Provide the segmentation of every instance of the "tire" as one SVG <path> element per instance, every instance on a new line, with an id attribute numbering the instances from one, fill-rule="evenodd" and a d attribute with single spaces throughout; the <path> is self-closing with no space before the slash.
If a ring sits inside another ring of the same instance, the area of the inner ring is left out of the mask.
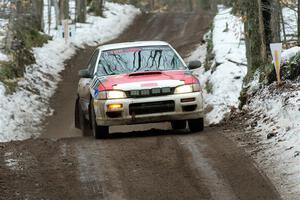
<path id="1" fill-rule="evenodd" d="M 194 119 L 188 120 L 189 127 L 191 132 L 200 132 L 204 130 L 204 119 L 202 118 L 198 118 L 200 119 Z"/>
<path id="2" fill-rule="evenodd" d="M 176 121 L 172 121 L 171 124 L 172 125 L 172 129 L 177 130 L 187 129 L 185 128 L 187 127 L 186 124 L 187 126 L 186 120 L 180 120 Z"/>
<path id="3" fill-rule="evenodd" d="M 94 134 L 95 139 L 104 139 L 108 137 L 109 135 L 109 127 L 107 126 L 98 126 L 96 122 L 96 118 L 94 109 L 92 106 L 91 113 L 92 130 L 93 136 Z"/>
<path id="4" fill-rule="evenodd" d="M 92 134 L 90 128 L 89 121 L 85 118 L 84 113 L 79 103 L 77 104 L 78 106 L 78 111 L 79 125 L 82 132 L 82 135 L 85 136 L 91 136 Z"/>
<path id="5" fill-rule="evenodd" d="M 75 128 L 80 129 L 81 129 L 79 115 L 79 100 L 77 97 L 75 105 L 75 120 L 74 118 L 75 122 Z"/>

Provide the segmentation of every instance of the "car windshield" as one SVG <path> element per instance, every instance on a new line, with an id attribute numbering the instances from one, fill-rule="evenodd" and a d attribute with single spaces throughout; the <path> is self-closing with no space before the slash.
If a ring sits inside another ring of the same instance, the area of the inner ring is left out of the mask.
<path id="1" fill-rule="evenodd" d="M 126 48 L 103 51 L 101 55 L 97 70 L 97 75 L 100 76 L 115 75 L 143 71 L 148 71 L 157 70 L 161 71 L 172 70 L 185 70 L 186 67 L 174 51 L 173 49 L 168 46 L 147 46 L 149 47 L 144 47 Z"/>

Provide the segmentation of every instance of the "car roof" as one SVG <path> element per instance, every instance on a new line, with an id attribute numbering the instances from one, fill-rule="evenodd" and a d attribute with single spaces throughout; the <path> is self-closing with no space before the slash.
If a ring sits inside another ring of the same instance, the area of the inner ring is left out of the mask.
<path id="1" fill-rule="evenodd" d="M 104 45 L 98 47 L 98 49 L 102 51 L 109 50 L 124 48 L 136 47 L 149 46 L 170 46 L 167 42 L 159 41 L 141 41 L 137 42 L 131 42 L 119 43 Z"/>

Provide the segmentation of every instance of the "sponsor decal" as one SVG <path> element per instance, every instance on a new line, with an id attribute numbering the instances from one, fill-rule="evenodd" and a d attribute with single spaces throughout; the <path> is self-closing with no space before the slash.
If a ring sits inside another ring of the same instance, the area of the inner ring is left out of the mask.
<path id="1" fill-rule="evenodd" d="M 138 52 L 142 50 L 141 48 L 130 48 L 126 49 L 119 49 L 106 52 L 109 54 L 114 54 L 127 53 L 134 52 Z"/>
<path id="2" fill-rule="evenodd" d="M 99 93 L 99 89 L 98 91 L 97 87 L 94 91 L 94 93 L 93 97 L 97 97 Z"/>
<path id="3" fill-rule="evenodd" d="M 116 49 L 103 52 L 109 54 L 114 54 L 129 53 L 133 52 L 150 51 L 173 51 L 167 46 L 155 46 L 153 47 L 138 47 L 132 48 Z"/>
<path id="4" fill-rule="evenodd" d="M 105 89 L 102 84 L 106 79 L 105 77 L 95 77 L 92 81 L 92 82 L 90 86 L 91 95 L 94 97 L 98 96 L 99 92 L 105 90 Z"/>
<path id="5" fill-rule="evenodd" d="M 159 85 L 156 83 L 144 83 L 140 85 L 142 86 L 140 87 L 155 87 Z"/>

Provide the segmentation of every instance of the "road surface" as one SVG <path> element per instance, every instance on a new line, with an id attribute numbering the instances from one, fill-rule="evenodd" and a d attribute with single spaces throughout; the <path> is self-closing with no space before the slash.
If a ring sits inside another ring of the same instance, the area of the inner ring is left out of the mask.
<path id="1" fill-rule="evenodd" d="M 184 131 L 171 131 L 168 123 L 146 125 L 114 127 L 112 137 L 105 140 L 96 140 L 92 137 L 82 137 L 80 131 L 74 129 L 73 115 L 78 77 L 78 70 L 85 66 L 94 47 L 88 47 L 78 52 L 67 64 L 66 70 L 62 74 L 63 80 L 59 85 L 57 92 L 51 100 L 51 104 L 55 111 L 54 115 L 45 120 L 44 131 L 40 139 L 0 144 L 0 169 L 0 199 L 82 199 L 137 200 L 198 199 L 233 200 L 237 199 L 250 200 L 274 200 L 279 199 L 278 193 L 270 182 L 256 167 L 252 160 L 235 144 L 224 136 L 222 128 L 208 128 L 202 133 L 190 134 Z M 187 56 L 201 41 L 203 34 L 207 31 L 211 17 L 210 13 L 203 11 L 189 13 L 167 13 L 145 14 L 138 17 L 132 26 L 113 42 L 144 40 L 164 40 L 170 42 L 183 56 Z"/>

